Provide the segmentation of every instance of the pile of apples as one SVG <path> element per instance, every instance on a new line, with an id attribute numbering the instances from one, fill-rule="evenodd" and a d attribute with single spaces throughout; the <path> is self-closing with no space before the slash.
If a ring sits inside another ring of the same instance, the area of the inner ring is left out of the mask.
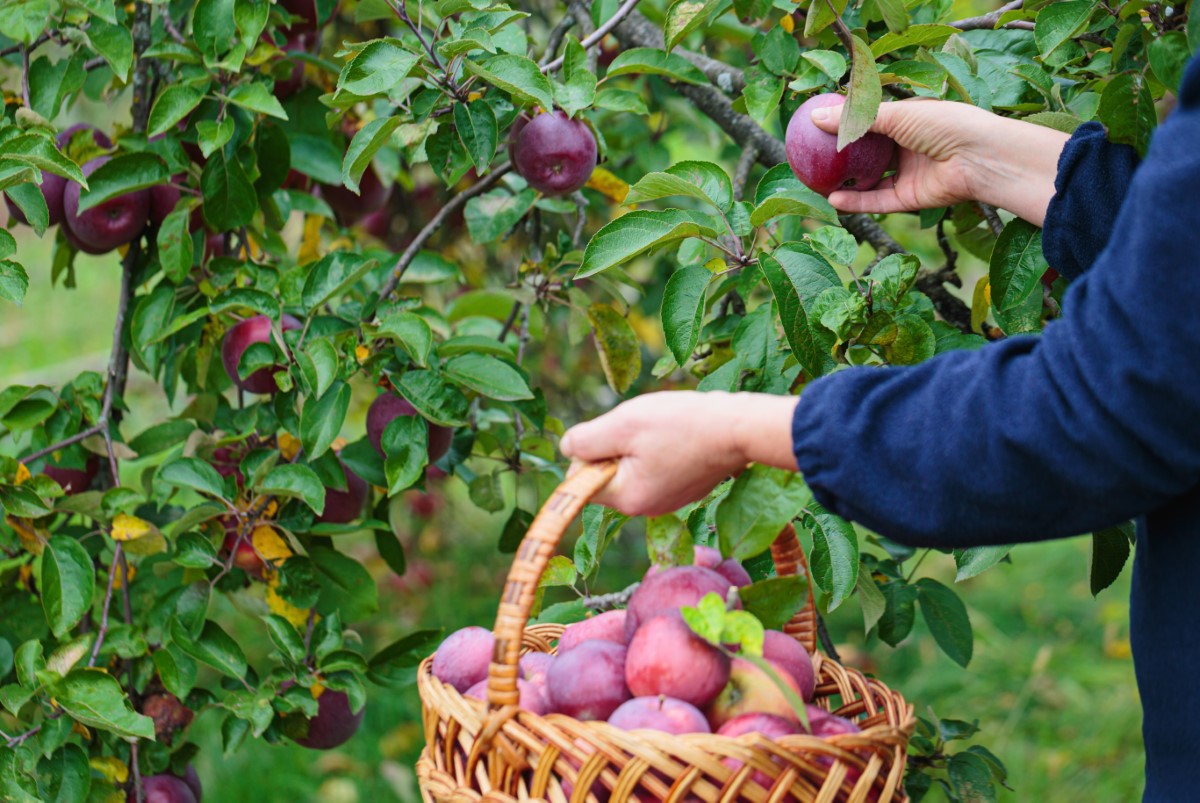
<path id="1" fill-rule="evenodd" d="M 711 733 L 733 737 L 756 733 L 771 739 L 805 733 L 821 737 L 860 732 L 856 724 L 812 704 L 816 679 L 810 654 L 797 641 L 780 631 L 766 630 L 762 655 L 777 677 L 806 703 L 808 728 L 803 725 L 777 682 L 752 662 L 706 642 L 685 623 L 681 608 L 697 606 L 702 598 L 713 592 L 740 605 L 730 591 L 752 582 L 742 565 L 709 547 L 695 547 L 695 564 L 662 570 L 652 567 L 623 610 L 613 610 L 568 626 L 558 641 L 556 654 L 529 652 L 520 658 L 518 683 L 520 708 L 538 715 L 564 714 L 580 720 L 603 721 L 627 731 L 650 729 L 672 734 Z M 434 676 L 470 698 L 486 701 L 487 672 L 495 647 L 492 632 L 480 627 L 467 627 L 449 636 L 438 649 L 431 664 Z M 753 781 L 769 787 L 772 782 L 763 772 L 754 772 Z M 735 772 L 743 763 L 727 757 L 723 762 Z"/>

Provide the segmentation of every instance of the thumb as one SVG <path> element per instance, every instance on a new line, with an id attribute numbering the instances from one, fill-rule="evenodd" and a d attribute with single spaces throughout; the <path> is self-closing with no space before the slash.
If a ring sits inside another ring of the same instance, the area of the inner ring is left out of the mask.
<path id="1" fill-rule="evenodd" d="M 831 134 L 836 134 L 839 128 L 840 120 L 844 105 L 844 101 L 836 105 L 823 106 L 812 109 L 811 113 L 811 121 L 821 130 Z"/>
<path id="2" fill-rule="evenodd" d="M 605 427 L 602 418 L 574 426 L 563 435 L 560 441 L 560 450 L 563 455 L 575 461 L 597 461 L 616 455 L 611 439 L 604 436 Z"/>

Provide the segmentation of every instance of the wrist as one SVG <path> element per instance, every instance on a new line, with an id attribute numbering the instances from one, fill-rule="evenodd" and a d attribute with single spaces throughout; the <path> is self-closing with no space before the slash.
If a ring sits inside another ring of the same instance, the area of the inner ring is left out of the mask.
<path id="1" fill-rule="evenodd" d="M 1008 211 L 1038 226 L 1042 225 L 1048 205 L 1053 196 L 1059 156 L 1069 138 L 1068 134 L 1043 126 L 994 116 L 970 154 L 969 185 L 973 198 Z"/>
<path id="2" fill-rule="evenodd" d="M 794 396 L 783 396 L 761 393 L 740 392 L 729 395 L 726 401 L 733 443 L 732 451 L 739 466 L 754 462 L 790 470 L 797 468 L 792 447 L 792 420 L 799 398 Z"/>

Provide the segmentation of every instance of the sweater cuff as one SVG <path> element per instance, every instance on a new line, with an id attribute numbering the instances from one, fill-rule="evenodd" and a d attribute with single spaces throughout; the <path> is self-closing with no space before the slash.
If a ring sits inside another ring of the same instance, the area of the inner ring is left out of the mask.
<path id="1" fill-rule="evenodd" d="M 1056 192 L 1049 205 L 1045 219 L 1043 235 L 1043 251 L 1050 266 L 1069 279 L 1077 278 L 1087 270 L 1105 247 L 1138 162 L 1136 151 L 1132 147 L 1111 143 L 1103 126 L 1095 121 L 1079 126 L 1060 154 L 1055 184 Z"/>

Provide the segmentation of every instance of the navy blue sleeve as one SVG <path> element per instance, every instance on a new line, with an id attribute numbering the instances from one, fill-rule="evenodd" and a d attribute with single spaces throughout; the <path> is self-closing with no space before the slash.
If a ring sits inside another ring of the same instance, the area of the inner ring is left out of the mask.
<path id="1" fill-rule="evenodd" d="M 1200 60 L 1192 60 L 1177 109 L 1155 135 L 1147 157 L 1136 172 L 1109 241 L 1092 268 L 1068 290 L 1065 319 L 1051 324 L 1040 337 L 1014 337 L 976 351 L 947 353 L 917 366 L 902 368 L 852 368 L 815 381 L 803 393 L 793 420 L 794 451 L 800 468 L 819 502 L 833 511 L 892 538 L 915 545 L 949 547 L 1033 541 L 1094 530 L 1155 509 L 1200 482 L 1200 327 L 1195 324 L 1200 284 Z"/>
<path id="2" fill-rule="evenodd" d="M 1090 268 L 1107 243 L 1139 161 L 1136 150 L 1130 146 L 1110 142 L 1103 126 L 1093 121 L 1079 127 L 1068 142 L 1060 156 L 1055 184 L 1056 192 L 1048 208 L 1043 228 L 1043 250 L 1049 265 L 1068 279 L 1076 279 Z"/>

